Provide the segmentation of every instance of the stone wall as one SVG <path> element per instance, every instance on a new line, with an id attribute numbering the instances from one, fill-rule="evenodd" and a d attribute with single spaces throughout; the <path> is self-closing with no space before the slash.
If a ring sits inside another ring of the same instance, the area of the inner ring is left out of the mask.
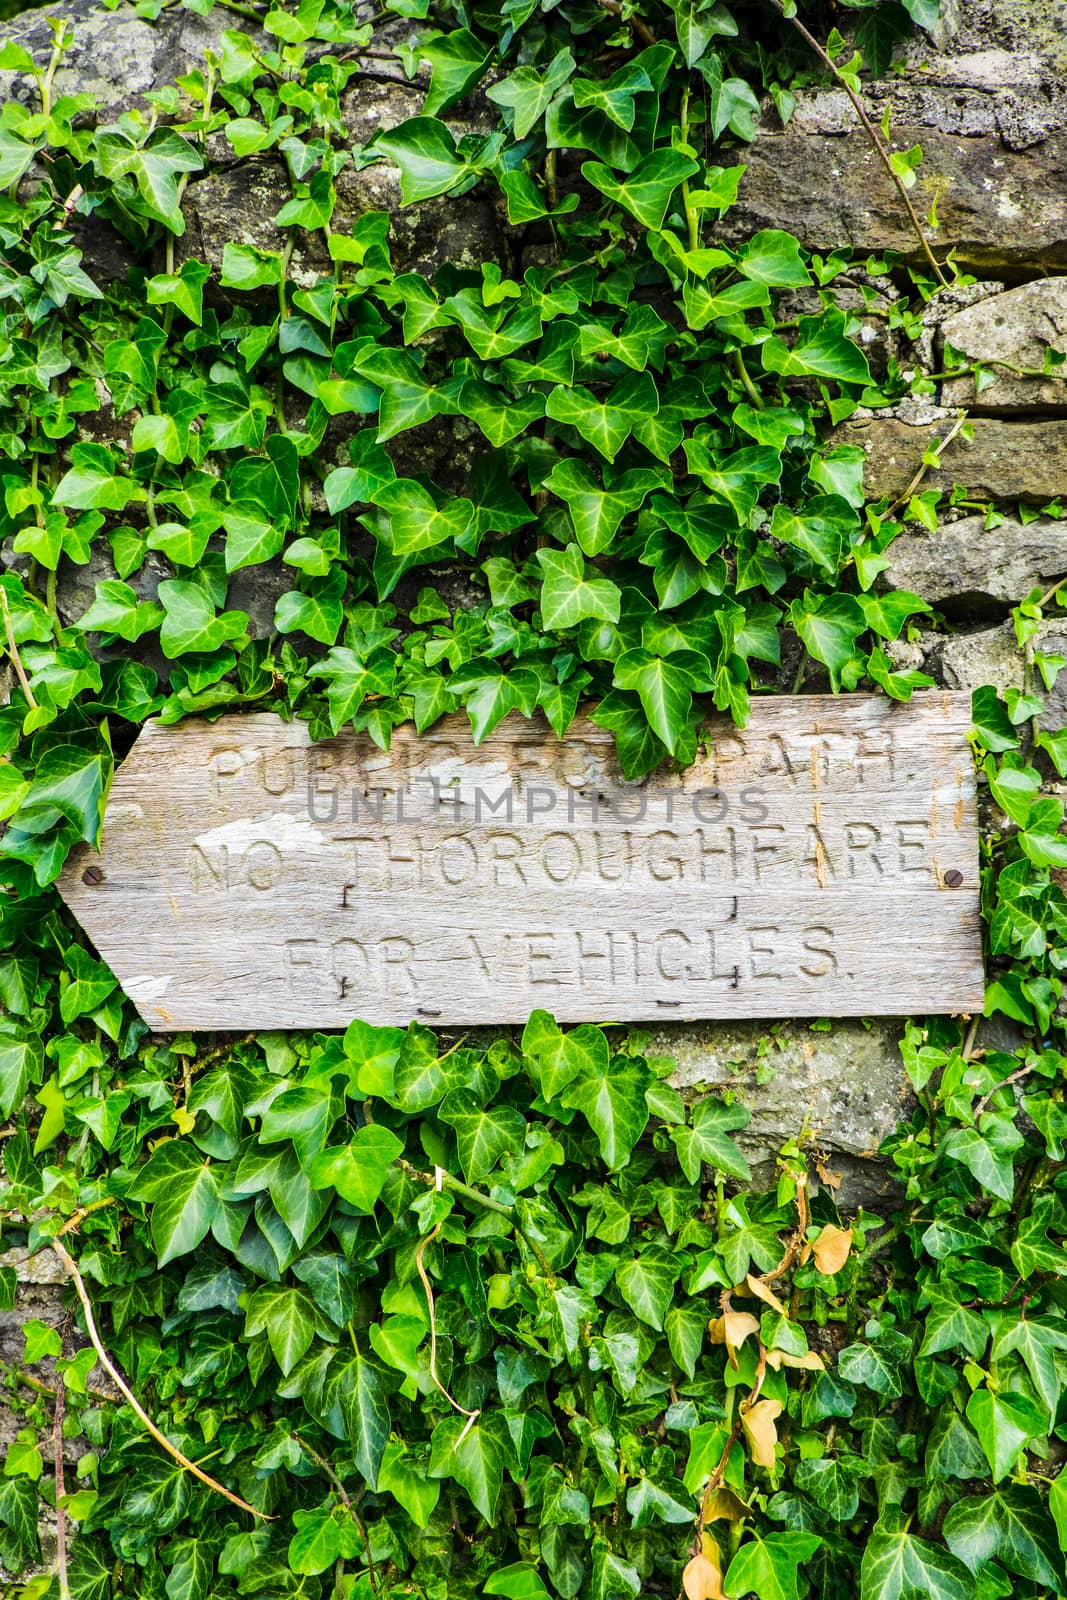
<path id="1" fill-rule="evenodd" d="M 915 38 L 898 73 L 866 90 L 876 120 L 889 105 L 894 148 L 921 143 L 925 155 L 915 192 L 922 215 L 936 199 L 939 228 L 929 236 L 936 250 L 979 277 L 973 287 L 932 297 L 917 342 L 891 330 L 890 308 L 899 290 L 893 276 L 869 277 L 859 267 L 839 289 L 843 304 L 862 307 L 859 283 L 879 290 L 860 333 L 873 361 L 938 372 L 947 348 L 1026 369 L 1041 368 L 1047 346 L 1067 348 L 1067 0 L 947 0 L 935 39 Z M 973 409 L 973 438 L 956 437 L 922 488 L 966 486 L 969 500 L 990 503 L 1004 519 L 995 526 L 973 505 L 945 515 L 936 535 L 913 525 L 893 545 L 885 585 L 916 590 L 937 608 L 933 625 L 895 650 L 900 665 L 920 666 L 953 688 L 1020 682 L 1022 666 L 1007 618 L 1012 604 L 1067 572 L 1067 521 L 1054 508 L 1067 491 L 1067 382 L 1005 373 L 977 396 L 967 381 L 944 382 L 930 397 L 849 420 L 839 437 L 866 450 L 870 493 L 904 494 L 933 439 L 946 437 L 963 405 Z M 885 1179 L 869 1156 L 897 1122 L 908 1096 L 897 1047 L 902 1025 L 854 1022 L 814 1032 L 806 1021 L 779 1028 L 704 1026 L 662 1032 L 658 1045 L 677 1054 L 683 1085 L 731 1082 L 753 1106 L 752 1155 L 769 1161 L 777 1145 L 805 1128 L 833 1170 L 846 1173 L 845 1199 L 881 1198 Z M 748 166 L 727 231 L 738 239 L 764 226 L 786 226 L 821 253 L 848 244 L 879 257 L 888 247 L 921 260 L 903 208 L 844 95 L 836 89 L 808 89 L 785 130 L 769 105 L 756 143 L 735 153 Z M 236 19 L 231 12 L 164 11 L 154 26 L 122 7 L 112 13 L 87 0 L 69 0 L 46 13 L 73 20 L 76 40 L 58 77 L 57 92 L 89 91 L 111 116 L 142 100 L 144 92 L 193 67 Z M 516 230 L 478 192 L 401 211 L 394 169 L 381 165 L 344 173 L 335 229 L 369 208 L 391 212 L 396 261 L 429 272 L 440 260 L 525 262 L 544 247 L 539 236 Z M 285 193 L 284 172 L 270 155 L 237 161 L 220 136 L 209 153 L 214 163 L 187 186 L 182 251 L 217 262 L 227 238 L 280 249 L 283 239 L 271 220 Z M 345 116 L 356 142 L 419 111 L 424 83 L 406 82 L 399 67 L 377 61 L 349 87 Z M 236 574 L 230 603 L 250 611 L 254 630 L 266 632 L 286 574 L 261 568 Z M 83 241 L 92 271 L 103 282 L 126 272 L 124 245 L 103 224 L 88 223 Z M 91 565 L 60 574 L 60 610 L 74 618 L 86 608 L 96 579 L 110 575 L 96 555 Z M 451 428 L 419 439 L 421 469 L 461 476 L 463 455 Z M 42 57 L 53 38 L 43 11 L 16 18 L 10 31 Z M 298 241 L 292 270 L 308 280 L 326 263 Z M 132 583 L 148 596 L 167 571 L 151 557 Z M 483 101 L 453 120 L 456 128 L 488 126 L 493 109 Z M 1043 649 L 1067 648 L 1067 625 L 1047 623 Z M 1067 700 L 1062 688 L 1045 714 L 1062 722 Z M 783 684 L 791 681 L 797 663 L 785 662 Z"/>

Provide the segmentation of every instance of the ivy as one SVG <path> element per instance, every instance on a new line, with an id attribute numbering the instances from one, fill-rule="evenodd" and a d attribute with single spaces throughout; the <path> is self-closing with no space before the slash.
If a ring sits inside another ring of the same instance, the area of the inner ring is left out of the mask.
<path id="1" fill-rule="evenodd" d="M 481 740 L 508 714 L 543 714 L 561 738 L 582 701 L 612 734 L 629 777 L 693 759 L 710 708 L 745 722 L 752 695 L 804 681 L 907 698 L 930 681 L 891 650 L 931 609 L 919 595 L 874 589 L 906 518 L 936 527 L 936 496 L 865 504 L 861 455 L 827 436 L 858 407 L 884 406 L 926 381 L 873 370 L 834 291 L 904 264 L 812 255 L 780 229 L 727 245 L 720 223 L 737 202 L 764 90 L 787 117 L 791 83 L 815 65 L 787 21 L 793 4 L 465 5 L 389 0 L 372 25 L 341 0 L 295 6 L 241 7 L 202 68 L 105 126 L 88 99 L 53 92 L 69 29 L 40 64 L 9 42 L 0 63 L 23 82 L 0 127 L 0 530 L 11 552 L 0 607 L 16 687 L 0 716 L 0 1000 L 4 1247 L 57 1256 L 74 1280 L 84 1332 L 26 1323 L 24 1353 L 2 1380 L 22 1424 L 0 1477 L 0 1563 L 12 1573 L 36 1564 L 42 1495 L 72 1537 L 52 1570 L 24 1582 L 25 1600 L 406 1595 L 622 1600 L 637 1595 L 982 1599 L 1066 1592 L 1067 1507 L 1057 1478 L 1067 1353 L 1060 992 L 1067 936 L 1061 734 L 1038 720 L 1062 663 L 1034 646 L 1056 589 L 1016 608 L 1024 689 L 975 695 L 974 740 L 993 807 L 982 876 L 992 975 L 986 1008 L 1020 1028 L 1017 1050 L 979 1049 L 956 1022 L 910 1023 L 902 1048 L 915 1106 L 887 1149 L 900 1189 L 889 1216 L 841 1216 L 830 1176 L 809 1199 L 809 1151 L 788 1147 L 769 1191 L 754 1187 L 743 1143 L 748 1111 L 729 1093 L 683 1101 L 645 1033 L 531 1017 L 520 1037 L 440 1042 L 425 1026 L 235 1040 L 151 1039 L 50 888 L 74 843 L 98 844 L 114 754 L 146 718 L 274 709 L 323 737 L 353 726 L 383 746 L 406 720 L 420 733 L 458 705 Z M 471 192 L 497 201 L 512 230 L 507 262 L 398 271 L 386 213 L 346 214 L 337 179 L 381 162 L 407 205 Z M 278 251 L 227 240 L 219 269 L 176 251 L 187 184 L 209 178 L 227 153 L 284 159 L 290 178 Z M 384 53 L 425 90 L 418 114 L 353 146 L 342 105 L 367 50 Z M 934 0 L 855 4 L 857 60 L 835 70 L 850 88 L 939 12 Z M 97 284 L 81 259 L 87 222 L 118 233 L 137 261 L 126 283 Z M 235 576 L 270 565 L 285 578 L 267 634 L 237 602 Z M 435 479 L 424 445 L 442 423 L 465 432 L 471 463 Z M 92 560 L 102 575 L 79 617 L 66 614 L 63 579 Z M 911 337 L 932 283 L 916 275 L 890 316 Z M 477 90 L 496 116 L 458 138 L 446 118 Z M 444 567 L 468 590 L 459 607 L 436 587 Z"/>

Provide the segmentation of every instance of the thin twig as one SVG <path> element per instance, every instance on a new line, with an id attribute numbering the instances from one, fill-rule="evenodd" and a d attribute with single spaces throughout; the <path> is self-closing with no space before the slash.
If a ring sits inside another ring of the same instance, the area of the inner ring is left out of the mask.
<path id="1" fill-rule="evenodd" d="M 964 1040 L 962 1051 L 962 1058 L 964 1062 L 969 1062 L 972 1058 L 980 1026 L 983 1019 L 980 1014 L 973 1017 Z"/>
<path id="2" fill-rule="evenodd" d="M 6 593 L 0 588 L 0 607 L 3 613 L 8 650 L 20 684 L 29 706 L 33 710 L 38 709 L 38 704 L 31 688 L 21 660 L 15 639 L 12 619 L 10 613 Z"/>
<path id="3" fill-rule="evenodd" d="M 55 1399 L 58 1390 L 45 1384 L 31 1374 L 22 1369 L 16 1369 L 13 1374 L 14 1381 L 28 1388 L 32 1391 Z M 106 1403 L 119 1404 L 117 1397 L 101 1390 L 87 1387 L 85 1392 L 88 1396 Z"/>
<path id="4" fill-rule="evenodd" d="M 693 1545 L 693 1554 L 699 1553 L 712 1497 L 721 1486 L 727 1468 L 730 1455 L 741 1433 L 745 1413 L 758 1399 L 766 1374 L 766 1348 L 761 1341 L 759 1345 L 759 1354 L 753 1384 L 746 1399 L 739 1405 L 737 1414 L 718 1462 L 708 1479 L 703 1491 Z"/>
<path id="5" fill-rule="evenodd" d="M 993 1097 L 1000 1089 L 1005 1088 L 1029 1076 L 1035 1070 L 1036 1062 L 1015 1071 L 1002 1080 L 983 1096 L 977 1104 L 974 1113 L 974 1121 L 976 1125 Z"/>
<path id="6" fill-rule="evenodd" d="M 427 1249 L 437 1238 L 443 1225 L 439 1222 L 434 1229 L 420 1241 L 415 1253 L 415 1264 L 426 1296 L 430 1325 L 430 1359 L 429 1368 L 431 1380 L 439 1392 L 455 1410 L 468 1419 L 457 1447 L 480 1414 L 479 1410 L 471 1411 L 461 1405 L 451 1394 L 438 1377 L 436 1364 L 437 1354 L 437 1337 L 434 1298 L 431 1285 L 424 1264 L 424 1256 Z"/>
<path id="7" fill-rule="evenodd" d="M 84 194 L 84 187 L 78 183 L 71 191 L 63 205 L 62 214 L 53 225 L 53 231 L 63 231 L 66 227 L 71 214 Z"/>
<path id="8" fill-rule="evenodd" d="M 791 1235 L 782 1258 L 775 1267 L 761 1276 L 758 1281 L 763 1285 L 781 1278 L 794 1263 L 803 1246 L 810 1218 L 807 1194 L 807 1172 L 798 1175 L 797 1184 L 796 1202 L 798 1213 L 797 1227 Z"/>
<path id="9" fill-rule="evenodd" d="M 847 74 L 838 67 L 826 50 L 798 17 L 788 15 L 782 0 L 769 0 L 775 9 L 788 21 L 816 54 L 845 90 L 875 150 L 901 197 L 916 235 L 941 287 L 949 287 L 949 282 L 933 252 L 903 180 L 893 167 L 891 155 L 866 111 Z"/>
<path id="10" fill-rule="evenodd" d="M 91 1303 L 85 1283 L 75 1261 L 57 1237 L 48 1241 L 73 1283 L 85 1317 L 86 1331 L 101 1365 L 152 1437 L 179 1464 L 207 1486 L 241 1509 L 262 1520 L 275 1520 L 242 1499 L 201 1469 L 168 1440 L 141 1405 L 107 1352 L 97 1328 Z"/>
<path id="11" fill-rule="evenodd" d="M 924 461 L 903 493 L 887 508 L 886 517 L 890 517 L 907 505 L 931 468 L 931 464 Z M 969 419 L 969 413 L 965 411 L 960 414 L 952 428 L 943 440 L 939 441 L 935 447 L 939 468 L 941 463 L 941 454 L 956 437 Z"/>
<path id="12" fill-rule="evenodd" d="M 83 1221 L 91 1214 L 101 1209 L 117 1204 L 117 1199 L 113 1197 L 104 1197 L 92 1202 L 74 1212 L 63 1224 L 55 1237 L 60 1238 L 77 1231 Z"/>
<path id="13" fill-rule="evenodd" d="M 1059 591 L 1067 584 L 1067 576 L 1059 580 L 1049 589 L 1043 594 L 1037 602 L 1037 608 L 1042 609 L 1054 598 L 1058 595 Z"/>
<path id="14" fill-rule="evenodd" d="M 446 1188 L 482 1207 L 506 1218 L 517 1233 L 521 1235 L 536 1257 L 550 1284 L 556 1280 L 553 1268 L 539 1247 L 522 1228 L 517 1220 L 514 1206 L 496 1200 L 456 1178 L 445 1169 L 437 1167 L 433 1175 L 422 1171 L 403 1159 L 398 1159 L 395 1164 L 407 1177 L 439 1190 Z"/>
<path id="15" fill-rule="evenodd" d="M 55 1480 L 56 1514 L 57 1570 L 60 1600 L 70 1600 L 67 1554 L 67 1524 L 66 1513 L 62 1503 L 66 1493 L 63 1456 L 63 1424 L 65 1409 L 65 1388 L 62 1380 L 55 1394 L 53 1428 L 53 1445 Z"/>

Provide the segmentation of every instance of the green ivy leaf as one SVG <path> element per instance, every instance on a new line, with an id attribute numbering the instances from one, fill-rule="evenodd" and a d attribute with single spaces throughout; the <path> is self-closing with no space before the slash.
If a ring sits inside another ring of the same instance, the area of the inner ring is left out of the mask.
<path id="1" fill-rule="evenodd" d="M 795 1478 L 797 1488 L 809 1495 L 818 1507 L 838 1522 L 848 1522 L 854 1518 L 859 1506 L 859 1493 L 858 1482 L 864 1471 L 863 1463 L 851 1458 L 823 1457 L 808 1459 L 797 1463 Z"/>
<path id="2" fill-rule="evenodd" d="M 562 1104 L 581 1112 L 598 1138 L 602 1156 L 610 1171 L 620 1170 L 647 1124 L 649 1113 L 646 1092 L 655 1080 L 648 1066 L 638 1058 L 617 1057 L 613 1062 L 600 1052 L 578 1079 L 569 1084 L 562 1096 Z"/>
<path id="3" fill-rule="evenodd" d="M 421 45 L 421 55 L 431 63 L 431 82 L 422 107 L 422 118 L 437 118 L 464 97 L 482 77 L 493 56 L 493 49 L 488 49 L 466 28 L 460 28 Z"/>
<path id="4" fill-rule="evenodd" d="M 513 116 L 513 128 L 516 139 L 525 139 L 535 125 L 542 117 L 555 96 L 575 70 L 575 61 L 569 49 L 563 49 L 556 54 L 543 74 L 530 66 L 521 66 L 508 76 L 486 90 L 487 97 L 496 104 L 511 109 Z"/>
<path id="5" fill-rule="evenodd" d="M 303 1289 L 268 1283 L 258 1288 L 248 1301 L 244 1334 L 249 1338 L 265 1331 L 272 1352 L 283 1374 L 288 1375 L 307 1352 L 317 1331 L 318 1320 L 313 1302 Z"/>
<path id="6" fill-rule="evenodd" d="M 773 335 L 760 346 L 765 371 L 789 377 L 817 377 L 849 384 L 867 385 L 872 381 L 868 362 L 860 348 L 846 336 L 847 316 L 842 312 L 831 307 L 821 317 L 801 317 L 796 342 L 790 347 Z"/>
<path id="7" fill-rule="evenodd" d="M 588 577 L 583 553 L 575 543 L 560 551 L 545 549 L 537 552 L 537 559 L 544 572 L 540 601 L 544 625 L 555 630 L 573 627 L 586 618 L 595 618 L 617 623 L 620 613 L 620 590 L 609 579 Z"/>
<path id="8" fill-rule="evenodd" d="M 584 162 L 581 169 L 583 177 L 610 200 L 626 209 L 644 228 L 657 231 L 662 227 L 672 195 L 680 183 L 694 175 L 700 168 L 696 161 L 674 149 L 661 149 L 644 157 L 622 181 L 603 162 Z"/>
<path id="9" fill-rule="evenodd" d="M 0 1116 L 8 1117 L 20 1106 L 31 1084 L 39 1082 L 44 1060 L 42 1042 L 36 1034 L 23 1034 L 16 1031 L 9 1023 L 0 1028 Z"/>
<path id="10" fill-rule="evenodd" d="M 63 1022 L 68 1024 L 76 1018 L 95 1011 L 116 987 L 116 980 L 108 967 L 92 958 L 82 947 L 76 945 L 67 950 L 66 967 L 70 980 L 63 990 L 60 1001 L 60 1012 Z"/>
<path id="11" fill-rule="evenodd" d="M 891 1513 L 881 1519 L 869 1537 L 861 1564 L 861 1600 L 910 1600 L 915 1594 L 937 1596 L 941 1600 L 973 1600 L 975 1592 L 973 1581 L 966 1567 L 954 1554 L 897 1526 Z"/>
<path id="12" fill-rule="evenodd" d="M 360 1354 L 356 1353 L 342 1361 L 333 1363 L 327 1394 L 328 1404 L 340 1406 L 345 1432 L 357 1468 L 371 1489 L 377 1490 L 381 1466 L 390 1431 L 389 1392 L 395 1382 L 379 1364 Z"/>
<path id="13" fill-rule="evenodd" d="M 218 1213 L 220 1199 L 218 1173 L 191 1145 L 172 1141 L 161 1146 L 138 1173 L 131 1191 L 133 1197 L 151 1202 L 151 1235 L 160 1266 L 197 1248 L 206 1236 Z"/>
<path id="14" fill-rule="evenodd" d="M 441 1104 L 439 1115 L 455 1131 L 460 1162 L 467 1182 L 475 1184 L 485 1179 L 507 1153 L 518 1154 L 524 1148 L 526 1123 L 518 1111 L 504 1105 L 483 1108 L 477 1096 L 467 1089 L 453 1089 Z"/>
<path id="15" fill-rule="evenodd" d="M 361 1211 L 373 1213 L 392 1164 L 404 1149 L 404 1142 L 389 1129 L 375 1125 L 369 1125 L 356 1130 L 347 1145 L 324 1150 L 312 1158 L 308 1175 L 314 1188 L 332 1187 L 346 1201 Z"/>
<path id="16" fill-rule="evenodd" d="M 1014 1486 L 990 1495 L 965 1498 L 949 1508 L 943 1526 L 943 1535 L 950 1549 L 976 1575 L 995 1559 L 1013 1573 L 1059 1593 L 1067 1586 L 1063 1557 L 1052 1535 L 1049 1516 L 1039 1494 L 1031 1487 Z"/>
<path id="17" fill-rule="evenodd" d="M 928 1308 L 926 1312 L 924 1337 L 919 1353 L 922 1357 L 945 1351 L 965 1350 L 975 1361 L 980 1361 L 988 1344 L 989 1330 L 985 1320 L 978 1314 L 962 1305 L 959 1294 L 947 1285 L 936 1287 L 930 1284 L 925 1291 Z"/>
<path id="18" fill-rule="evenodd" d="M 655 416 L 660 406 L 655 384 L 649 372 L 632 373 L 618 382 L 604 401 L 598 401 L 588 389 L 580 386 L 569 388 L 559 385 L 550 392 L 546 401 L 546 414 L 554 420 L 572 426 L 609 461 L 613 461 L 634 428 L 643 420 Z"/>
<path id="19" fill-rule="evenodd" d="M 902 1367 L 910 1352 L 910 1342 L 901 1335 L 891 1333 L 882 1336 L 867 1344 L 854 1344 L 842 1350 L 838 1359 L 838 1369 L 841 1377 L 852 1383 L 864 1386 L 887 1399 L 898 1398 L 903 1392 Z"/>
<path id="20" fill-rule="evenodd" d="M 475 1423 L 456 1416 L 445 1417 L 434 1429 L 431 1443 L 430 1478 L 453 1478 L 467 1494 L 475 1508 L 490 1526 L 494 1525 L 497 1506 L 502 1488 L 506 1452 L 501 1436 L 499 1413 L 482 1414 Z"/>
<path id="21" fill-rule="evenodd" d="M 810 1559 L 822 1542 L 821 1538 L 811 1533 L 786 1532 L 769 1534 L 766 1538 L 757 1537 L 741 1545 L 727 1570 L 723 1585 L 724 1593 L 739 1598 L 753 1591 L 763 1600 L 798 1600 L 797 1574 L 800 1564 Z"/>
<path id="22" fill-rule="evenodd" d="M 694 67 L 704 55 L 712 38 L 718 36 L 735 37 L 738 31 L 737 24 L 726 6 L 718 0 L 669 0 L 675 14 L 678 40 L 688 67 Z"/>
<path id="23" fill-rule="evenodd" d="M 751 1119 L 749 1111 L 741 1105 L 728 1106 L 713 1098 L 704 1098 L 690 1109 L 688 1126 L 682 1122 L 670 1131 L 677 1150 L 679 1164 L 690 1183 L 700 1183 L 703 1163 L 742 1181 L 748 1181 L 751 1175 L 747 1160 L 729 1134 L 746 1126 Z"/>
<path id="24" fill-rule="evenodd" d="M 337 1561 L 341 1553 L 341 1531 L 331 1509 L 296 1511 L 292 1516 L 297 1530 L 288 1545 L 288 1563 L 294 1573 L 314 1575 L 325 1571 Z"/>
<path id="25" fill-rule="evenodd" d="M 994 1393 L 985 1387 L 975 1391 L 968 1403 L 966 1414 L 976 1433 L 991 1467 L 994 1483 L 998 1483 L 1015 1465 L 1022 1450 L 1034 1439 L 1042 1435 L 1047 1427 L 1047 1420 L 1040 1409 L 1026 1395 L 1015 1393 Z"/>
<path id="26" fill-rule="evenodd" d="M 156 128 L 140 146 L 119 124 L 97 128 L 92 141 L 97 166 L 102 176 L 109 179 L 131 177 L 137 189 L 138 207 L 143 214 L 166 225 L 170 231 L 179 236 L 184 233 L 184 222 L 179 205 L 178 182 L 180 176 L 200 171 L 204 163 L 191 143 L 170 129 Z"/>
<path id="27" fill-rule="evenodd" d="M 643 647 L 623 652 L 615 663 L 613 681 L 617 687 L 637 693 L 651 727 L 661 742 L 672 755 L 677 753 L 681 741 L 688 730 L 693 690 L 709 689 L 710 664 L 705 657 L 691 650 L 676 651 L 665 657 L 656 655 Z"/>
<path id="28" fill-rule="evenodd" d="M 653 1244 L 616 1269 L 615 1281 L 620 1295 L 636 1316 L 659 1331 L 663 1330 L 665 1317 L 671 1304 L 675 1284 L 680 1273 L 680 1265 L 669 1252 Z"/>
<path id="29" fill-rule="evenodd" d="M 439 1500 L 442 1486 L 437 1479 L 428 1477 L 425 1463 L 419 1463 L 399 1440 L 391 1439 L 386 1446 L 381 1463 L 378 1480 L 379 1491 L 391 1493 L 418 1528 L 427 1527 Z"/>
<path id="30" fill-rule="evenodd" d="M 385 133 L 377 133 L 371 149 L 382 152 L 400 168 L 401 204 L 410 205 L 447 193 L 454 189 L 468 177 L 470 170 L 462 155 L 458 153 L 455 140 L 446 127 L 431 116 L 423 116 L 409 119 Z"/>
<path id="31" fill-rule="evenodd" d="M 197 582 L 185 579 L 170 579 L 159 582 L 158 593 L 165 615 L 159 634 L 162 651 L 170 660 L 193 652 L 207 654 L 245 633 L 248 623 L 248 615 L 240 610 L 216 614 L 215 607 L 205 591 Z"/>
<path id="32" fill-rule="evenodd" d="M 866 627 L 866 620 L 859 602 L 850 595 L 840 593 L 818 596 L 807 590 L 801 598 L 792 602 L 790 616 L 797 633 L 810 655 L 829 669 L 832 686 L 839 689 L 842 674 L 854 657 L 857 640 Z"/>
<path id="33" fill-rule="evenodd" d="M 667 475 L 658 469 L 639 468 L 623 473 L 602 488 L 588 466 L 577 458 L 569 458 L 557 464 L 543 484 L 567 503 L 578 541 L 585 554 L 592 558 L 608 549 L 624 517 L 640 507 L 651 490 L 668 487 Z"/>
<path id="34" fill-rule="evenodd" d="M 6 190 L 18 182 L 30 166 L 37 152 L 37 146 L 22 138 L 10 128 L 0 129 L 0 191 Z"/>

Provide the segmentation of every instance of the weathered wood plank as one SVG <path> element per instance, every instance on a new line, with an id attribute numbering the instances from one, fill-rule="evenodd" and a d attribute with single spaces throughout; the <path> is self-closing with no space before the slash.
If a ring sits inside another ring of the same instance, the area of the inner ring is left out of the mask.
<path id="1" fill-rule="evenodd" d="M 610 735 L 581 718 L 561 743 L 544 726 L 513 717 L 475 748 L 464 717 L 448 718 L 422 738 L 401 727 L 388 754 L 352 734 L 315 746 L 302 725 L 264 714 L 146 727 L 113 782 L 100 861 L 85 849 L 71 859 L 59 889 L 153 1029 L 341 1027 L 357 1015 L 377 1024 L 423 1019 L 458 1025 L 522 1020 L 538 1006 L 565 1020 L 678 1019 L 958 1012 L 980 1008 L 983 996 L 974 769 L 968 742 L 970 696 L 933 692 L 902 706 L 880 697 L 801 697 L 756 701 L 748 728 L 714 724 L 708 752 L 684 773 L 656 773 L 638 785 L 621 781 Z"/>

